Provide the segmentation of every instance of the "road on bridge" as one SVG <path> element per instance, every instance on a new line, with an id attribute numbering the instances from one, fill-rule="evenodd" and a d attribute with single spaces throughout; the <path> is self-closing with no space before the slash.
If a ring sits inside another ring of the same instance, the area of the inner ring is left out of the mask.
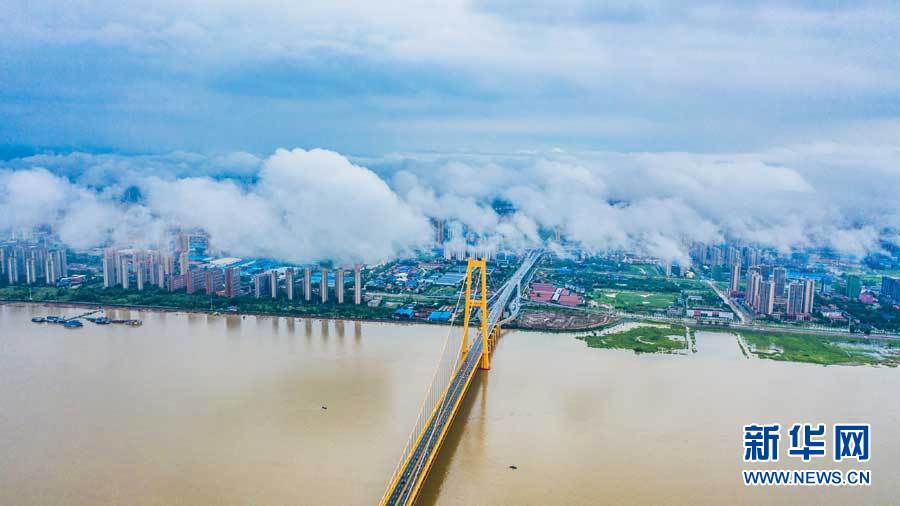
<path id="1" fill-rule="evenodd" d="M 445 392 L 431 410 L 431 415 L 405 459 L 405 463 L 392 478 L 390 486 L 380 504 L 393 506 L 412 504 L 415 499 L 456 414 L 480 361 L 484 345 L 479 331 L 472 341 L 471 346 L 450 380 Z M 526 277 L 542 254 L 540 249 L 527 253 L 520 267 L 491 299 L 487 328 L 489 335 L 498 323 L 513 294 L 518 294 L 518 286 Z"/>

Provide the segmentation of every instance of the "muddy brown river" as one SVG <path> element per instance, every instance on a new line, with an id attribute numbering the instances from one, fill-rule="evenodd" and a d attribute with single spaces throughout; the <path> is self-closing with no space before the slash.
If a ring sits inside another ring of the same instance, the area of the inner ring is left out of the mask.
<path id="1" fill-rule="evenodd" d="M 447 327 L 320 320 L 125 311 L 110 312 L 110 316 L 142 318 L 143 327 L 88 324 L 78 330 L 30 322 L 35 315 L 75 314 L 85 310 L 20 304 L 0 304 L 0 505 L 198 505 L 375 504 L 380 498 L 414 418 L 447 331 Z M 477 377 L 417 503 L 422 505 L 621 504 L 897 504 L 900 500 L 900 370 L 887 368 L 814 366 L 744 358 L 732 335 L 697 332 L 697 355 L 636 355 L 627 351 L 590 349 L 570 335 L 512 332 L 501 338 L 489 373 Z M 872 425 L 872 459 L 867 465 L 835 463 L 823 458 L 808 464 L 783 456 L 779 465 L 747 465 L 742 462 L 742 425 L 753 422 L 866 422 Z M 739 477 L 742 468 L 871 469 L 871 487 L 808 487 L 746 488 Z"/>

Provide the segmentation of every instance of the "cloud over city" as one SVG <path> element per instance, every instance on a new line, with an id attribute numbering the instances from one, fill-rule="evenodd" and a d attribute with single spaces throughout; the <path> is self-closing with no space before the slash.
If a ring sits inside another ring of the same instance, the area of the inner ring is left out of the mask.
<path id="1" fill-rule="evenodd" d="M 474 242 L 511 248 L 554 242 L 556 229 L 567 240 L 593 251 L 625 249 L 687 263 L 690 243 L 741 240 L 789 251 L 796 248 L 828 247 L 859 256 L 880 249 L 879 239 L 900 229 L 900 203 L 890 195 L 900 184 L 900 150 L 897 146 L 818 144 L 751 153 L 728 154 L 581 152 L 552 151 L 510 155 L 400 154 L 357 161 L 328 150 L 281 149 L 267 156 L 237 153 L 209 157 L 190 153 L 149 156 L 71 154 L 20 158 L 0 164 L 0 230 L 50 226 L 72 247 L 83 248 L 113 244 L 160 244 L 175 227 L 206 229 L 218 249 L 239 256 L 260 256 L 299 262 L 333 259 L 340 262 L 379 261 L 432 245 L 431 219 L 445 220 L 453 231 L 465 230 Z M 514 213 L 497 213 L 496 202 L 510 203 Z"/>

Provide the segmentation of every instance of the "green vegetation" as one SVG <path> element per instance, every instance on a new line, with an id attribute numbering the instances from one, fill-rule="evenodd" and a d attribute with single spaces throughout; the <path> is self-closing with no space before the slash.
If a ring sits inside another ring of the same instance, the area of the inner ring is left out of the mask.
<path id="1" fill-rule="evenodd" d="M 657 277 L 664 276 L 664 273 L 660 266 L 653 264 L 620 264 L 617 272 L 622 272 L 628 274 L 651 277 L 655 276 Z"/>
<path id="2" fill-rule="evenodd" d="M 700 283 L 690 280 L 686 280 L 666 278 L 643 278 L 631 277 L 599 276 L 589 277 L 592 288 L 601 288 L 633 290 L 648 292 L 662 292 L 677 293 L 686 288 L 696 288 Z"/>
<path id="3" fill-rule="evenodd" d="M 553 268 L 564 270 L 574 270 L 579 272 L 590 273 L 620 274 L 650 277 L 663 277 L 665 273 L 659 265 L 653 264 L 626 263 L 599 257 L 595 257 L 580 261 L 568 259 L 558 259 L 553 262 Z"/>
<path id="4" fill-rule="evenodd" d="M 595 331 L 588 335 L 577 337 L 586 342 L 589 347 L 594 348 L 629 349 L 637 353 L 670 353 L 687 349 L 689 345 L 684 338 L 686 329 L 683 325 L 672 325 L 660 326 L 643 325 L 626 330 L 606 333 Z"/>
<path id="5" fill-rule="evenodd" d="M 743 331 L 737 332 L 750 347 L 750 351 L 758 357 L 775 360 L 811 363 L 825 365 L 881 365 L 896 366 L 900 361 L 900 342 L 851 337 L 837 337 L 781 332 Z"/>
<path id="6" fill-rule="evenodd" d="M 705 285 L 686 280 L 679 280 L 670 284 L 676 288 L 672 290 L 642 290 L 603 288 L 597 289 L 591 294 L 591 298 L 600 304 L 609 306 L 629 312 L 642 313 L 654 313 L 662 311 L 671 306 L 690 307 L 710 307 L 719 308 L 724 307 L 724 303 L 712 289 Z"/>
<path id="7" fill-rule="evenodd" d="M 653 312 L 664 310 L 668 307 L 674 305 L 676 300 L 676 295 L 672 293 L 644 292 L 634 291 L 617 291 L 606 289 L 596 290 L 592 298 L 601 304 L 613 306 L 614 308 L 624 310 L 630 312 Z"/>
<path id="8" fill-rule="evenodd" d="M 817 300 L 817 304 L 830 304 L 848 313 L 856 320 L 852 327 L 855 331 L 867 332 L 873 329 L 879 329 L 891 332 L 900 332 L 900 309 L 896 309 L 891 301 L 884 297 L 880 298 L 878 306 L 864 304 L 856 299 L 849 299 L 837 295 L 828 298 L 822 297 Z M 847 324 L 842 322 L 842 326 Z"/>
<path id="9" fill-rule="evenodd" d="M 629 312 L 649 314 L 662 312 L 670 307 L 700 307 L 723 308 L 727 306 L 709 285 L 698 279 L 665 277 L 662 267 L 654 264 L 626 263 L 604 258 L 592 258 L 583 260 L 555 260 L 542 264 L 534 279 L 552 283 L 557 286 L 569 287 L 580 293 L 584 293 L 595 302 Z"/>

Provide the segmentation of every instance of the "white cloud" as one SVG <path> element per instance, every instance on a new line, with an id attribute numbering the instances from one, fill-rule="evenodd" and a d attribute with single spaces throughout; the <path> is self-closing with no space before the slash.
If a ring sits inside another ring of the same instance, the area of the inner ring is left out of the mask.
<path id="1" fill-rule="evenodd" d="M 755 153 L 726 154 L 593 152 L 574 155 L 552 152 L 530 158 L 470 157 L 463 164 L 425 158 L 413 169 L 408 162 L 398 164 L 407 168 L 394 176 L 399 192 L 424 213 L 460 221 L 478 232 L 484 228 L 478 210 L 496 196 L 513 202 L 526 222 L 550 230 L 559 227 L 567 237 L 592 250 L 627 249 L 685 261 L 691 241 L 718 242 L 728 238 L 755 242 L 784 250 L 825 245 L 855 255 L 878 249 L 881 234 L 900 227 L 900 201 L 891 196 L 900 186 L 900 151 L 894 146 L 803 145 Z M 454 177 L 466 177 L 462 184 L 447 183 Z M 475 193 L 481 200 L 467 202 L 466 198 Z M 471 190 L 484 182 L 479 191 Z"/>
<path id="2" fill-rule="evenodd" d="M 146 3 L 100 1 L 44 2 L 13 2 L 6 13 L 7 39 L 15 43 L 86 43 L 125 48 L 146 54 L 181 55 L 178 65 L 277 59 L 302 59 L 321 49 L 369 58 L 446 65 L 469 70 L 483 82 L 507 82 L 501 76 L 555 76 L 590 89 L 608 87 L 607 76 L 645 88 L 660 86 L 718 88 L 785 93 L 784 84 L 810 95 L 896 89 L 898 74 L 893 55 L 898 15 L 891 2 L 876 2 L 825 9 L 784 2 L 722 4 L 700 1 L 672 6 L 665 2 L 634 2 L 619 9 L 601 8 L 594 2 L 531 2 L 526 6 L 517 3 L 452 1 L 425 4 L 418 2 L 362 3 L 351 1 L 285 3 L 272 0 L 252 3 L 192 0 Z"/>
<path id="3" fill-rule="evenodd" d="M 214 245 L 235 255 L 273 257 L 298 262 L 326 259 L 348 262 L 378 260 L 404 254 L 431 241 L 428 218 L 446 219 L 488 244 L 517 248 L 541 243 L 540 233 L 557 229 L 589 250 L 627 249 L 685 262 L 691 241 L 712 243 L 731 238 L 750 241 L 783 249 L 825 246 L 856 255 L 878 249 L 880 237 L 900 231 L 900 203 L 895 194 L 900 185 L 900 150 L 897 146 L 819 143 L 759 152 L 730 154 L 571 152 L 550 151 L 510 156 L 394 155 L 368 162 L 381 166 L 382 176 L 330 150 L 279 150 L 265 160 L 244 152 L 210 157 L 189 153 L 141 157 L 78 154 L 34 157 L 10 161 L 11 168 L 0 173 L 0 229 L 52 224 L 66 241 L 77 247 L 113 243 L 154 245 L 173 227 L 202 227 L 211 233 Z M 501 216 L 491 207 L 495 201 L 510 201 L 517 211 L 512 216 Z M 101 188 L 94 185 L 101 176 L 108 183 Z"/>

